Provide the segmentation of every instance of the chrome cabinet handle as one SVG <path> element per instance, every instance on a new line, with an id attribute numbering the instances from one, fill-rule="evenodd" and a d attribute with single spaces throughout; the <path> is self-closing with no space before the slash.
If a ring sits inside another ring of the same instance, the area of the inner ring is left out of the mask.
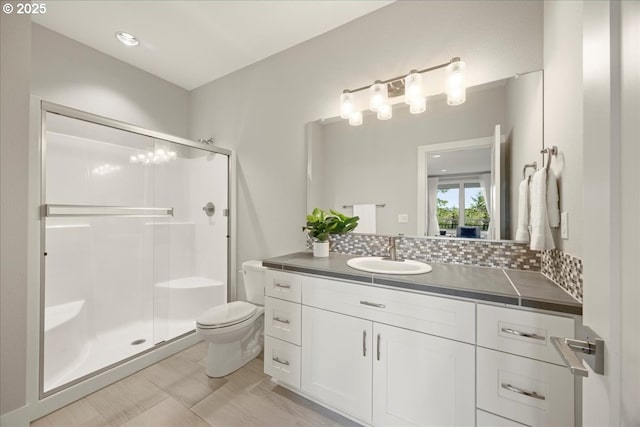
<path id="1" fill-rule="evenodd" d="M 277 283 L 274 283 L 274 286 L 279 288 L 290 289 L 291 287 L 291 286 L 287 284 L 283 284 L 279 283 L 275 282 Z"/>
<path id="2" fill-rule="evenodd" d="M 367 348 L 366 347 L 366 330 L 363 330 L 363 338 L 362 342 L 363 350 L 363 356 L 366 357 Z"/>
<path id="3" fill-rule="evenodd" d="M 361 303 L 360 304 L 371 306 L 379 308 L 385 308 L 387 307 L 383 304 L 375 303 L 364 300 L 359 302 Z"/>
<path id="4" fill-rule="evenodd" d="M 546 400 L 545 396 L 537 394 L 536 392 L 530 391 L 525 390 L 507 383 L 502 383 L 501 386 L 502 388 L 515 393 L 541 400 Z"/>
<path id="5" fill-rule="evenodd" d="M 282 319 L 278 317 L 273 317 L 273 320 L 278 322 L 286 324 L 290 324 L 290 321 L 287 319 Z"/>
<path id="6" fill-rule="evenodd" d="M 289 366 L 290 364 L 290 362 L 285 360 L 281 360 L 280 358 L 274 356 L 273 358 L 272 356 L 272 360 L 283 365 Z"/>
<path id="7" fill-rule="evenodd" d="M 522 337 L 534 339 L 539 340 L 545 340 L 545 337 L 538 335 L 534 333 L 529 333 L 516 330 L 509 328 L 501 328 L 501 331 L 507 333 Z"/>
<path id="8" fill-rule="evenodd" d="M 377 334 L 377 359 L 379 362 L 380 358 L 380 350 L 381 338 L 381 334 Z"/>

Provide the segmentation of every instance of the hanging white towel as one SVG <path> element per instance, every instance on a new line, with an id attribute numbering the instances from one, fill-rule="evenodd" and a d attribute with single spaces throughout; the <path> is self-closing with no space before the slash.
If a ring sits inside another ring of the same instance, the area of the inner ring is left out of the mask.
<path id="1" fill-rule="evenodd" d="M 542 169 L 533 174 L 531 193 L 531 211 L 530 215 L 531 235 L 530 249 L 535 250 L 545 250 L 555 248 L 553 239 L 549 225 L 547 210 L 547 182 L 546 177 L 547 173 L 547 169 Z"/>
<path id="2" fill-rule="evenodd" d="M 560 219 L 559 198 L 557 180 L 553 171 L 549 170 L 547 172 L 547 193 L 546 197 L 547 203 L 547 213 L 549 222 L 549 226 L 555 228 L 560 226 Z"/>
<path id="3" fill-rule="evenodd" d="M 519 184 L 518 203 L 517 226 L 515 238 L 515 241 L 520 242 L 529 242 L 529 179 L 526 178 Z"/>
<path id="4" fill-rule="evenodd" d="M 361 204 L 359 205 L 353 205 L 353 216 L 359 216 L 358 225 L 355 231 L 359 233 L 376 233 L 376 204 Z"/>

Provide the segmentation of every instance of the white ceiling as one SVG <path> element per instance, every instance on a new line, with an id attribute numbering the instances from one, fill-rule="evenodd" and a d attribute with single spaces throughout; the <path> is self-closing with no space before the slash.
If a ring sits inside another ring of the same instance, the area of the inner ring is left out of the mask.
<path id="1" fill-rule="evenodd" d="M 225 1 L 211 0 L 189 1 L 131 1 L 57 0 L 48 2 L 46 13 L 32 16 L 34 22 L 189 90 L 193 89 L 335 28 L 393 2 L 380 0 L 334 1 L 299 0 Z M 115 31 L 124 31 L 136 35 L 142 43 L 136 47 L 126 47 L 115 39 Z"/>
<path id="2" fill-rule="evenodd" d="M 430 152 L 427 161 L 427 169 L 429 176 L 441 176 L 461 174 L 470 174 L 485 173 L 491 171 L 491 147 L 453 150 L 438 152 Z M 434 157 L 434 155 L 440 155 L 440 157 Z"/>

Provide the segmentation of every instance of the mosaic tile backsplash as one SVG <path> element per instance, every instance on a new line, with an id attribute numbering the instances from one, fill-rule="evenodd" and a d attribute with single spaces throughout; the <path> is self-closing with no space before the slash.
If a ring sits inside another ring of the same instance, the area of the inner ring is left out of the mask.
<path id="1" fill-rule="evenodd" d="M 541 271 L 541 253 L 537 251 L 531 251 L 526 244 L 504 241 L 486 241 L 469 239 L 425 238 L 403 236 L 397 239 L 397 253 L 399 257 L 429 262 L 437 262 L 536 271 Z M 341 235 L 334 235 L 331 239 L 330 251 L 346 254 L 376 256 L 387 256 L 388 236 L 379 235 L 350 233 Z M 311 248 L 310 240 L 307 247 Z"/>
<path id="2" fill-rule="evenodd" d="M 554 282 L 563 288 L 571 295 L 578 300 L 582 302 L 583 294 L 583 267 L 582 260 L 576 257 L 555 249 L 542 252 L 542 264 L 541 273 Z"/>

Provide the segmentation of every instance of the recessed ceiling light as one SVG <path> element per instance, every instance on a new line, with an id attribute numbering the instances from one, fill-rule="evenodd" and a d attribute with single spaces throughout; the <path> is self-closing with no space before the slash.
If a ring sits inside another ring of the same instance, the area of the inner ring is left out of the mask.
<path id="1" fill-rule="evenodd" d="M 438 154 L 436 154 L 431 157 L 435 158 L 439 158 L 442 156 Z"/>
<path id="2" fill-rule="evenodd" d="M 443 169 L 440 171 L 444 172 L 447 172 L 447 169 Z"/>
<path id="3" fill-rule="evenodd" d="M 129 33 L 121 31 L 119 31 L 115 33 L 116 38 L 122 43 L 127 46 L 131 47 L 139 45 L 139 40 L 133 35 Z"/>

